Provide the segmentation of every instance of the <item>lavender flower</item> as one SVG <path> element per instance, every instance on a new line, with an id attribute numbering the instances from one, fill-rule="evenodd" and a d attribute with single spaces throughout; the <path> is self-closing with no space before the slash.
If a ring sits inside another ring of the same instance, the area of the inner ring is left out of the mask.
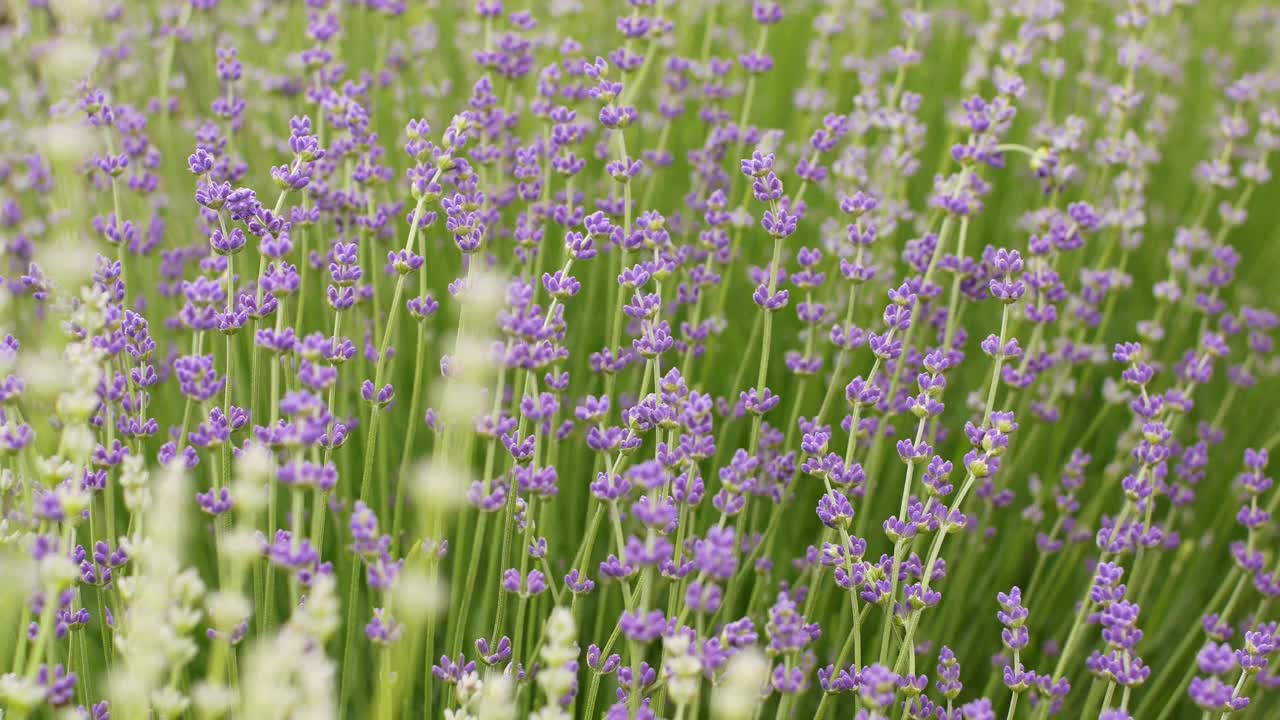
<path id="1" fill-rule="evenodd" d="M 13 628 L 0 669 L 0 710 L 7 717 L 386 717 L 403 708 L 462 718 L 836 717 L 967 720 L 1003 717 L 1218 718 L 1276 704 L 1277 493 L 1267 463 L 1280 441 L 1266 405 L 1278 373 L 1268 195 L 1280 144 L 1280 17 L 1266 4 L 1145 2 L 845 3 L 476 3 L 308 2 L 299 10 L 198 0 L 79 8 L 77 3 L 18 3 L 2 23 L 5 143 L 0 143 L 0 461 L 0 626 Z"/>

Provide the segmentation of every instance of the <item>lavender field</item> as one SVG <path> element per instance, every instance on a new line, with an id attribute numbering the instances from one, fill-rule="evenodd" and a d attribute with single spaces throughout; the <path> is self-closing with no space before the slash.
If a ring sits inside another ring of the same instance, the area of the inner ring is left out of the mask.
<path id="1" fill-rule="evenodd" d="M 1253 0 L 0 0 L 0 719 L 323 720 L 330 718 L 784 720 L 1275 720 L 1280 717 L 1280 493 L 1268 455 L 1280 449 L 1280 192 L 1280 1 Z"/>

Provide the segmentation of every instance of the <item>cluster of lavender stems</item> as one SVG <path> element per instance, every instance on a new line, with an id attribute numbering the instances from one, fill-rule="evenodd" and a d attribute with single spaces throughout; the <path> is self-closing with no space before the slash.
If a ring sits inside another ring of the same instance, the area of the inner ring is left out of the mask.
<path id="1" fill-rule="evenodd" d="M 1279 451 L 1280 209 L 1271 175 L 1280 163 L 1280 6 L 1269 0 L 545 0 L 14 0 L 0 5 L 0 717 L 7 719 L 571 718 L 953 720 L 1264 720 L 1280 716 L 1280 498 L 1270 454 Z"/>

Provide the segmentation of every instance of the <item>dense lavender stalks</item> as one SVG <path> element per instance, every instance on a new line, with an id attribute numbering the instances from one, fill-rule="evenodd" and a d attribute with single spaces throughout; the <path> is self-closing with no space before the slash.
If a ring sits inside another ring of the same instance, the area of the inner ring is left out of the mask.
<path id="1" fill-rule="evenodd" d="M 0 336 L 0 708 L 5 718 L 793 718 L 885 720 L 1276 718 L 1280 569 L 1271 455 L 1280 445 L 1275 228 L 1280 222 L 1271 176 L 1280 144 L 1280 6 L 1261 0 L 799 0 L 453 1 L 14 0 L 0 6 Z"/>

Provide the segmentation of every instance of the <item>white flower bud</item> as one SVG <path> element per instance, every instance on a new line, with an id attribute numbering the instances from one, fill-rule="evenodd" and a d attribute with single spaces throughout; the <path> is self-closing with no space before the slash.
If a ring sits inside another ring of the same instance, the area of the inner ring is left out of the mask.
<path id="1" fill-rule="evenodd" d="M 42 586 L 49 589 L 53 593 L 58 593 L 74 584 L 79 577 L 79 570 L 70 558 L 61 554 L 50 554 L 41 559 L 39 563 L 39 575 L 41 579 Z"/>
<path id="2" fill-rule="evenodd" d="M 445 384 L 442 390 L 442 396 L 439 402 L 440 412 L 446 424 L 457 424 L 462 425 L 470 423 L 472 419 L 488 409 L 483 396 L 477 391 L 476 387 L 468 383 L 453 381 Z M 455 359 L 455 368 L 458 363 Z"/>
<path id="3" fill-rule="evenodd" d="M 187 568 L 176 577 L 173 586 L 173 592 L 179 603 L 186 607 L 194 607 L 204 595 L 206 588 L 204 582 L 193 568 Z"/>
<path id="4" fill-rule="evenodd" d="M 136 592 L 139 580 L 137 576 L 125 576 L 114 579 L 114 583 L 118 592 L 126 607 L 130 605 L 136 596 Z"/>
<path id="5" fill-rule="evenodd" d="M 492 674 L 484 684 L 477 702 L 477 711 L 479 720 L 512 720 L 515 716 L 515 705 L 512 701 L 512 686 L 510 677 L 505 674 Z"/>
<path id="6" fill-rule="evenodd" d="M 104 327 L 106 322 L 106 308 L 109 304 L 109 298 L 104 290 L 91 286 L 83 286 L 80 291 L 80 302 L 72 315 L 74 323 L 87 334 L 91 335 L 96 333 Z"/>
<path id="7" fill-rule="evenodd" d="M 294 716 L 311 720 L 337 720 L 338 716 L 334 690 L 337 686 L 335 664 L 321 651 L 312 651 L 307 654 L 306 660 L 307 664 L 306 671 L 297 675 L 300 698 Z"/>
<path id="8" fill-rule="evenodd" d="M 144 673 L 132 671 L 126 671 L 121 667 L 110 674 L 110 692 L 113 713 L 128 708 L 133 708 L 135 716 L 145 716 L 146 700 L 149 690 L 150 681 Z M 123 656 L 125 652 L 123 636 L 116 634 L 117 648 Z"/>
<path id="9" fill-rule="evenodd" d="M 186 711 L 190 704 L 189 699 L 175 688 L 166 687 L 155 691 L 151 695 L 151 705 L 157 717 L 164 719 L 170 719 L 179 717 Z"/>
<path id="10" fill-rule="evenodd" d="M 136 454 L 129 454 L 123 460 L 120 478 L 120 484 L 126 489 L 133 489 L 145 487 L 149 482 L 149 472 L 146 468 L 144 458 Z"/>
<path id="11" fill-rule="evenodd" d="M 152 497 L 149 489 L 145 487 L 138 488 L 125 488 L 124 495 L 124 503 L 127 509 L 134 514 L 149 509 L 152 503 Z"/>
<path id="12" fill-rule="evenodd" d="M 47 690 L 32 679 L 28 679 L 15 673 L 8 673 L 0 677 L 0 704 L 13 711 L 24 714 L 28 712 L 43 701 Z"/>
<path id="13" fill-rule="evenodd" d="M 245 565 L 260 555 L 260 546 L 259 541 L 251 531 L 245 528 L 236 528 L 222 535 L 218 545 L 218 551 L 220 555 L 225 556 L 232 565 Z"/>
<path id="14" fill-rule="evenodd" d="M 216 720 L 227 715 L 235 706 L 238 700 L 236 692 L 230 688 L 201 681 L 193 689 L 191 697 L 197 716 L 203 720 Z"/>
<path id="15" fill-rule="evenodd" d="M 38 246 L 37 254 L 38 262 L 57 288 L 77 288 L 91 281 L 96 253 L 93 243 L 88 237 L 69 233 L 59 233 L 46 245 L 42 247 Z M 77 147 L 81 144 L 73 142 L 72 147 Z M 82 135 L 84 130 L 78 130 Z"/>
<path id="16" fill-rule="evenodd" d="M 51 0 L 48 6 L 53 15 L 64 25 L 73 25 L 85 23 L 99 18 L 103 10 L 101 0 Z"/>
<path id="17" fill-rule="evenodd" d="M 746 720 L 753 717 L 761 703 L 761 689 L 769 676 L 769 662 L 758 649 L 751 647 L 737 653 L 729 661 L 723 677 L 712 693 L 712 717 L 718 720 Z"/>
<path id="18" fill-rule="evenodd" d="M 67 485 L 60 485 L 55 492 L 57 498 L 67 519 L 71 524 L 76 525 L 80 522 L 82 515 L 90 506 L 91 497 L 77 486 Z"/>
<path id="19" fill-rule="evenodd" d="M 242 477 L 232 480 L 230 488 L 231 495 L 234 499 L 236 509 L 243 515 L 251 516 L 261 512 L 265 509 L 268 503 L 269 495 L 267 486 L 255 482 Z"/>
<path id="20" fill-rule="evenodd" d="M 484 380 L 491 376 L 495 367 L 495 359 L 489 338 L 471 334 L 467 334 L 458 338 L 456 350 L 452 357 L 451 376 L 455 381 L 470 381 L 475 384 L 484 385 Z"/>
<path id="21" fill-rule="evenodd" d="M 471 704 L 472 700 L 478 696 L 482 689 L 483 683 L 480 677 L 476 672 L 473 671 L 462 676 L 459 680 L 456 685 L 455 691 L 460 705 L 468 708 Z"/>
<path id="22" fill-rule="evenodd" d="M 465 504 L 470 477 L 466 469 L 446 462 L 436 461 L 423 461 L 415 467 L 413 488 L 416 499 L 429 511 L 437 513 L 456 510 Z"/>
<path id="23" fill-rule="evenodd" d="M 191 633 L 199 623 L 202 617 L 202 612 L 196 609 L 178 608 L 171 608 L 168 614 L 168 621 L 178 633 L 185 634 Z"/>
<path id="24" fill-rule="evenodd" d="M 45 457 L 36 457 L 34 462 L 36 474 L 40 481 L 47 486 L 54 487 L 71 477 L 75 470 L 74 466 L 58 455 Z"/>
<path id="25" fill-rule="evenodd" d="M 230 633 L 248 619 L 252 610 L 250 603 L 242 594 L 229 591 L 218 591 L 209 595 L 205 605 L 211 626 L 216 630 L 223 633 Z"/>
<path id="26" fill-rule="evenodd" d="M 547 705 L 540 708 L 529 716 L 531 720 L 571 720 L 571 716 L 563 708 L 558 705 Z"/>
<path id="27" fill-rule="evenodd" d="M 68 393 L 60 396 L 58 410 L 63 419 L 75 421 L 63 427 L 61 437 L 61 449 L 65 452 L 72 463 L 82 466 L 86 464 L 97 444 L 94 434 L 84 422 L 92 413 L 94 408 L 84 401 L 90 395 L 79 393 Z M 67 407 L 73 408 L 74 413 L 63 413 Z M 71 400 L 67 403 L 63 402 L 64 397 Z"/>
<path id="28" fill-rule="evenodd" d="M 410 569 L 403 572 L 393 588 L 393 604 L 399 614 L 410 621 L 423 621 L 430 617 L 439 617 L 448 610 L 449 598 L 449 590 L 447 582 L 442 578 L 427 574 L 417 569 Z"/>
<path id="29" fill-rule="evenodd" d="M 287 628 L 274 638 L 264 640 L 254 645 L 247 659 L 241 687 L 242 703 L 238 716 L 248 718 L 284 718 L 292 716 L 300 695 L 292 682 L 294 676 L 305 653 L 305 642 L 296 632 L 289 632 Z"/>
<path id="30" fill-rule="evenodd" d="M 702 664 L 696 656 L 690 653 L 690 637 L 683 632 L 664 638 L 664 647 L 667 656 L 664 665 L 668 678 L 668 693 L 677 706 L 686 705 L 696 699 L 700 685 Z"/>
<path id="31" fill-rule="evenodd" d="M 169 666 L 180 666 L 185 665 L 195 658 L 198 653 L 198 646 L 188 636 L 170 635 L 164 649 L 165 657 Z"/>
<path id="32" fill-rule="evenodd" d="M 502 306 L 506 288 L 506 281 L 499 275 L 491 271 L 476 268 L 470 275 L 463 295 L 459 298 L 463 306 L 463 312 L 470 318 L 480 320 L 493 318 Z"/>
<path id="33" fill-rule="evenodd" d="M 310 639 L 322 643 L 340 626 L 340 611 L 339 602 L 335 594 L 334 581 L 330 575 L 318 575 L 312 585 L 310 591 L 301 605 L 290 618 L 289 624 Z"/>
<path id="34" fill-rule="evenodd" d="M 265 446 L 257 442 L 253 442 L 243 450 L 235 460 L 235 465 L 237 480 L 260 486 L 264 486 L 274 478 L 276 471 L 276 464 L 272 452 Z"/>
<path id="35" fill-rule="evenodd" d="M 95 392 L 103 374 L 102 365 L 106 358 L 104 351 L 96 347 L 90 342 L 82 340 L 73 340 L 67 344 L 64 353 L 73 374 L 73 387 L 86 391 Z"/>
<path id="36" fill-rule="evenodd" d="M 47 77 L 58 94 L 63 94 L 72 90 L 76 83 L 88 77 L 97 65 L 99 54 L 96 48 L 85 38 L 74 36 L 63 36 L 58 39 L 46 57 L 42 67 L 47 68 Z"/>
<path id="37" fill-rule="evenodd" d="M 576 643 L 576 624 L 571 611 L 563 607 L 554 608 L 546 624 L 546 640 L 540 654 L 544 665 L 537 676 L 537 682 L 545 694 L 547 706 L 558 706 L 560 700 L 571 690 L 575 675 L 569 668 L 569 664 L 579 656 L 579 649 Z"/>
<path id="38" fill-rule="evenodd" d="M 186 508 L 190 497 L 187 488 L 187 480 L 184 469 L 172 463 L 162 471 L 155 486 L 156 503 L 148 513 L 146 526 L 151 540 L 172 555 L 182 544 L 182 535 L 185 529 L 185 514 L 181 511 Z M 172 572 L 178 572 L 176 566 Z"/>
<path id="39" fill-rule="evenodd" d="M 80 163 L 95 150 L 95 144 L 92 137 L 79 123 L 60 119 L 32 129 L 29 134 L 32 144 L 41 149 L 42 153 L 54 166 L 73 166 Z"/>

